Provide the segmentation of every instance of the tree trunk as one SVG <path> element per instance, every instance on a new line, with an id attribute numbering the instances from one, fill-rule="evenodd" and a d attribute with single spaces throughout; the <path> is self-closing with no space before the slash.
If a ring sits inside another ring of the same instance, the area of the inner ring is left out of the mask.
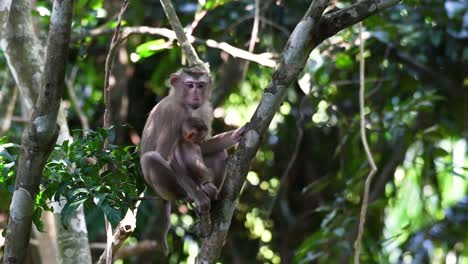
<path id="1" fill-rule="evenodd" d="M 26 0 L 15 0 L 11 5 L 11 11 L 8 23 L 5 27 L 5 32 L 1 46 L 7 59 L 8 64 L 22 95 L 22 100 L 26 106 L 28 112 L 32 112 L 32 103 L 37 100 L 38 91 L 41 84 L 41 78 L 44 64 L 42 48 L 34 33 L 31 15 L 31 8 L 30 1 Z M 84 224 L 84 210 L 81 208 L 71 217 L 68 223 L 69 229 L 65 231 L 59 218 L 60 207 L 55 206 L 59 211 L 54 213 L 55 217 L 55 227 L 49 226 L 52 222 L 45 222 L 47 230 L 55 229 L 57 234 L 56 238 L 46 234 L 39 234 L 39 236 L 46 236 L 52 239 L 42 240 L 49 243 L 46 247 L 54 248 L 58 248 L 60 252 L 54 252 L 53 255 L 58 257 L 60 261 L 67 261 L 70 263 L 91 263 L 91 254 L 88 241 L 86 225 Z M 71 138 L 66 118 L 63 109 L 60 109 L 58 116 L 58 123 L 60 127 L 59 137 L 57 143 L 60 144 L 65 140 L 70 140 Z"/>
<path id="2" fill-rule="evenodd" d="M 18 90 L 14 80 L 10 74 L 8 74 L 2 87 L 0 91 L 0 136 L 4 135 L 9 129 L 11 125 L 11 121 L 13 116 L 16 103 Z"/>
<path id="3" fill-rule="evenodd" d="M 28 248 L 35 200 L 39 187 L 44 166 L 54 146 L 58 136 L 57 117 L 63 92 L 64 80 L 70 37 L 73 8 L 73 0 L 54 1 L 48 40 L 45 67 L 43 77 L 43 84 L 31 120 L 23 134 L 21 152 L 19 158 L 16 179 L 15 189 L 10 207 L 10 214 L 5 242 L 4 263 L 22 263 Z M 14 8 L 18 6 L 13 4 L 11 11 L 20 11 Z M 15 16 L 10 15 L 10 19 Z M 18 81 L 17 76 L 14 77 Z"/>

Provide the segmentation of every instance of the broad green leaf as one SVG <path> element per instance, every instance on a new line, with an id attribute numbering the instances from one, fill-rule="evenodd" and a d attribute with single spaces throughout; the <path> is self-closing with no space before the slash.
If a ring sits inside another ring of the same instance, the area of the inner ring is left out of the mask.
<path id="1" fill-rule="evenodd" d="M 146 42 L 140 45 L 136 48 L 136 51 L 141 58 L 146 58 L 151 56 L 155 54 L 159 51 L 167 48 L 167 41 L 164 39 L 157 39 L 147 42 Z"/>

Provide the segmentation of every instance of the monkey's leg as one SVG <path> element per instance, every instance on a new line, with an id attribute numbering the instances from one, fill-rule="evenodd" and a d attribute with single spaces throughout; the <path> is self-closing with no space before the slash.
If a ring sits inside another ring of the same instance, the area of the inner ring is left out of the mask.
<path id="1" fill-rule="evenodd" d="M 214 180 L 213 182 L 217 189 L 218 189 L 218 193 L 219 193 L 224 183 L 224 182 L 226 175 L 226 166 L 225 161 L 228 156 L 227 152 L 224 149 L 223 151 L 204 156 L 204 160 L 207 167 L 211 169 L 214 175 Z"/>
<path id="2" fill-rule="evenodd" d="M 170 201 L 178 199 L 187 196 L 194 201 L 200 213 L 200 220 L 203 234 L 205 235 L 211 233 L 210 204 L 210 198 L 203 193 L 196 182 L 189 176 L 183 173 L 174 173 L 169 164 L 157 151 L 151 151 L 144 154 L 141 159 L 142 168 L 145 179 L 163 199 Z"/>
<path id="3" fill-rule="evenodd" d="M 182 189 L 186 191 L 187 196 L 192 199 L 195 203 L 199 211 L 200 224 L 201 230 L 202 235 L 206 237 L 210 234 L 212 229 L 211 224 L 210 211 L 211 205 L 211 201 L 209 197 L 202 191 L 200 187 L 191 177 L 184 174 L 178 174 L 176 178 Z"/>
<path id="4" fill-rule="evenodd" d="M 144 154 L 141 158 L 141 163 L 144 177 L 147 183 L 154 189 L 157 194 L 167 201 L 171 201 L 175 200 L 184 196 L 184 190 L 181 189 L 180 186 L 176 180 L 177 178 L 170 166 L 168 162 L 156 151 L 151 151 Z"/>
<path id="5" fill-rule="evenodd" d="M 167 256 L 169 251 L 168 246 L 167 239 L 167 235 L 169 231 L 170 227 L 170 225 L 171 201 L 164 201 L 163 207 L 165 207 L 161 211 L 161 220 L 159 221 L 160 227 L 160 232 L 158 232 L 158 237 L 155 239 L 158 241 L 158 245 L 161 250 L 165 256 Z"/>
<path id="6" fill-rule="evenodd" d="M 155 239 L 158 241 L 158 245 L 162 252 L 167 256 L 168 252 L 168 247 L 166 238 L 170 227 L 170 223 L 171 201 L 183 196 L 183 191 L 178 186 L 177 182 L 174 180 L 175 176 L 165 160 L 157 151 L 151 151 L 146 153 L 141 157 L 141 161 L 144 177 L 147 182 L 163 200 L 163 206 L 158 224 L 159 228 Z"/>

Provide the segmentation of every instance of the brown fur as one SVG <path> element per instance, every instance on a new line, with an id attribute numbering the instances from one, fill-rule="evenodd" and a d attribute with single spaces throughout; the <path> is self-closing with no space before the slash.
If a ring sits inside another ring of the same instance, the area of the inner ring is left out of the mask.
<path id="1" fill-rule="evenodd" d="M 207 169 L 203 169 L 198 173 L 209 175 L 208 171 L 213 172 L 208 180 L 214 183 L 213 188 L 204 184 L 207 179 L 198 180 L 194 177 L 193 172 L 181 169 L 174 169 L 172 162 L 178 143 L 181 138 L 182 123 L 193 116 L 202 119 L 210 133 L 213 114 L 209 99 L 211 92 L 211 78 L 207 74 L 185 70 L 181 70 L 171 75 L 170 82 L 173 87 L 169 95 L 160 101 L 151 111 L 144 128 L 141 143 L 141 156 L 140 160 L 145 180 L 166 202 L 165 212 L 162 216 L 163 228 L 158 239 L 162 246 L 163 251 L 167 253 L 166 233 L 170 227 L 169 223 L 170 201 L 186 197 L 194 201 L 200 213 L 201 232 L 206 235 L 210 229 L 210 211 L 211 195 L 207 195 L 206 188 L 215 189 L 216 193 L 221 189 L 225 176 L 225 165 L 224 161 L 227 156 L 225 149 L 238 142 L 243 132 L 243 128 L 221 134 L 207 140 L 193 153 L 187 150 L 185 154 L 191 153 L 189 157 L 182 158 L 181 163 L 191 160 L 204 160 L 203 166 Z M 201 90 L 189 89 L 187 83 L 206 83 L 205 89 Z"/>

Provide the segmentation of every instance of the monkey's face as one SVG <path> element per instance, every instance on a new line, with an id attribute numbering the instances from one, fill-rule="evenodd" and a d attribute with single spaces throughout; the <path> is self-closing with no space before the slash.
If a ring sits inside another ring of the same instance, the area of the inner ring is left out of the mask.
<path id="1" fill-rule="evenodd" d="M 194 144 L 200 145 L 203 141 L 207 134 L 207 131 L 205 130 L 191 129 L 190 130 L 185 132 L 183 136 L 185 140 Z"/>
<path id="2" fill-rule="evenodd" d="M 175 91 L 176 96 L 181 103 L 193 109 L 198 109 L 207 99 L 208 101 L 210 86 L 211 88 L 211 78 L 208 74 L 204 73 L 196 72 L 188 72 L 181 70 L 171 75 L 170 83 L 173 87 Z"/>
<path id="3" fill-rule="evenodd" d="M 185 99 L 185 103 L 193 109 L 196 109 L 200 107 L 205 101 L 205 96 L 207 87 L 207 83 L 203 81 L 191 79 L 192 78 L 188 78 L 187 80 L 183 82 L 184 95 L 183 96 Z"/>

